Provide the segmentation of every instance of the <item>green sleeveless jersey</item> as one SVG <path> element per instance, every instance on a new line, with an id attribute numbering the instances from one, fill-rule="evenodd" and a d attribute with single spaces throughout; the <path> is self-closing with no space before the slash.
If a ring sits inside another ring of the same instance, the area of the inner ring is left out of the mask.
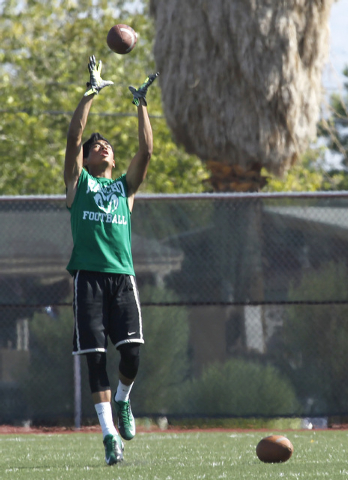
<path id="1" fill-rule="evenodd" d="M 76 194 L 72 205 L 69 209 L 71 216 L 71 227 L 74 247 L 67 269 L 72 275 L 78 270 L 84 270 L 134 275 L 133 263 L 131 249 L 131 213 L 128 205 L 126 176 L 125 174 L 115 180 L 103 178 L 96 178 L 90 175 L 84 168 L 79 179 Z"/>

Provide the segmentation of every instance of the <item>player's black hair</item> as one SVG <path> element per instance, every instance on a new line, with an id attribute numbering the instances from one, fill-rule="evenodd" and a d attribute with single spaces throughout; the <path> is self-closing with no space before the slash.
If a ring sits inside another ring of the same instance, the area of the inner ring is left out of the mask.
<path id="1" fill-rule="evenodd" d="M 88 140 L 84 143 L 83 144 L 83 158 L 87 158 L 88 157 L 91 146 L 99 140 L 102 140 L 106 142 L 111 146 L 112 150 L 113 151 L 114 151 L 112 146 L 110 142 L 98 132 L 94 132 L 96 133 L 92 133 L 92 134 Z"/>

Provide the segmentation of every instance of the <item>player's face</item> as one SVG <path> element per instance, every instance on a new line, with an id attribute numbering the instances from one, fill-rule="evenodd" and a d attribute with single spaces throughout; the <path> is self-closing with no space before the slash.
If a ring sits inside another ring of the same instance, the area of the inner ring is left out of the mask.
<path id="1" fill-rule="evenodd" d="M 97 162 L 98 164 L 101 160 L 103 161 L 107 161 L 107 163 L 111 163 L 114 168 L 115 164 L 114 159 L 114 154 L 111 145 L 105 141 L 99 140 L 93 144 L 90 148 L 88 159 L 88 164 Z"/>

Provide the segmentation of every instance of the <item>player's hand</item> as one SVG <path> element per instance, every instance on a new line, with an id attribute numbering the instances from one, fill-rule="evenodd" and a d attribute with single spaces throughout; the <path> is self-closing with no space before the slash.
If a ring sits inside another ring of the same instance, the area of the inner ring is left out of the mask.
<path id="1" fill-rule="evenodd" d="M 137 89 L 129 85 L 129 89 L 133 95 L 133 99 L 132 103 L 136 105 L 138 107 L 140 104 L 140 99 L 144 99 L 143 100 L 146 106 L 147 105 L 146 98 L 146 94 L 149 87 L 159 75 L 159 72 L 149 75 L 143 84 Z"/>
<path id="2" fill-rule="evenodd" d="M 83 96 L 88 96 L 92 94 L 97 94 L 105 87 L 113 84 L 113 81 L 104 81 L 101 77 L 102 63 L 101 59 L 97 66 L 96 60 L 94 55 L 89 58 L 89 62 L 88 67 L 90 74 L 90 80 L 87 84 L 87 90 Z"/>

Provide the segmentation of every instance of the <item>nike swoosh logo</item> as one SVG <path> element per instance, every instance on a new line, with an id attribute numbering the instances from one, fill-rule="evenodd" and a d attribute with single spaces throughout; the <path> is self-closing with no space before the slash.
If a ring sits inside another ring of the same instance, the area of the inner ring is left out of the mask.
<path id="1" fill-rule="evenodd" d="M 136 333 L 136 331 L 132 332 L 128 332 L 128 336 L 132 335 Z"/>

